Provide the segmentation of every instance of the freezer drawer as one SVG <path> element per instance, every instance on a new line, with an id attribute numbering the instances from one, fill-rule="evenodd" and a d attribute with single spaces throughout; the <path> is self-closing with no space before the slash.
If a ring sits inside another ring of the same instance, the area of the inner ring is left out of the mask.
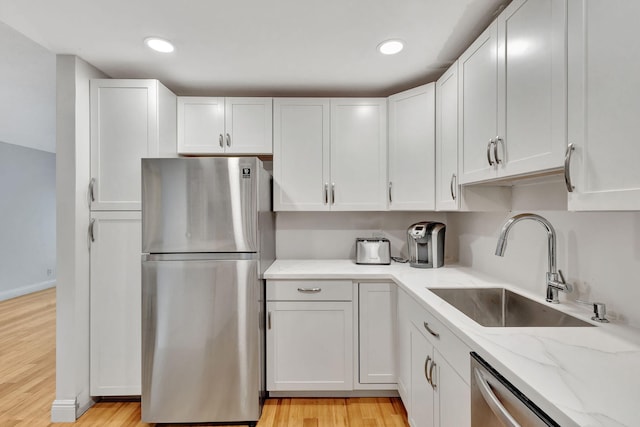
<path id="1" fill-rule="evenodd" d="M 142 421 L 151 423 L 254 422 L 259 419 L 264 391 L 264 332 L 261 323 L 264 313 L 264 282 L 258 279 L 257 260 L 190 260 L 150 261 L 153 255 L 142 258 Z"/>

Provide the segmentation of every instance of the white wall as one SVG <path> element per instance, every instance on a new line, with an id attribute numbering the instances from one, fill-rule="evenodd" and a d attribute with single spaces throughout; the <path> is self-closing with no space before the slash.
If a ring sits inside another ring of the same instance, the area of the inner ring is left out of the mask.
<path id="1" fill-rule="evenodd" d="M 56 59 L 54 54 L 0 21 L 0 141 L 55 153 L 55 133 L 56 115 L 55 111 L 56 93 Z"/>
<path id="2" fill-rule="evenodd" d="M 56 278 L 55 263 L 56 254 L 55 205 L 55 84 L 56 78 L 55 55 L 6 25 L 0 22 L 0 271 L 0 301 L 53 286 Z"/>
<path id="3" fill-rule="evenodd" d="M 278 212 L 276 216 L 276 257 L 283 259 L 342 259 L 346 258 L 355 259 L 355 238 L 360 237 L 380 236 L 389 238 L 391 245 L 391 255 L 407 258 L 406 245 L 406 230 L 412 224 L 419 221 L 438 221 L 446 224 L 446 214 L 430 212 Z M 450 239 L 447 230 L 446 239 Z"/>
<path id="4" fill-rule="evenodd" d="M 568 296 L 561 292 L 560 298 L 576 298 L 607 303 L 607 312 L 622 322 L 640 328 L 640 311 L 638 307 L 640 300 L 640 212 L 586 212 L 532 211 L 546 217 L 553 225 L 557 233 L 557 253 L 558 266 L 565 274 L 566 279 L 576 285 L 576 290 Z M 453 213 L 448 215 L 451 233 L 457 235 L 460 264 L 482 271 L 543 296 L 545 295 L 545 274 L 547 270 L 547 246 L 546 233 L 541 225 L 532 221 L 523 221 L 516 224 L 510 232 L 505 257 L 499 257 L 494 255 L 499 232 L 505 220 L 519 212 L 503 213 Z"/>
<path id="5" fill-rule="evenodd" d="M 57 213 L 57 264 L 58 268 L 56 343 L 56 398 L 52 407 L 52 422 L 72 422 L 92 404 L 89 392 L 89 255 L 87 233 L 89 218 L 87 191 L 90 176 L 89 79 L 107 77 L 104 73 L 77 57 L 68 55 L 57 55 L 57 154 L 56 177 Z"/>
<path id="6" fill-rule="evenodd" d="M 55 285 L 56 242 L 55 213 L 55 154 L 43 151 L 6 143 L 0 141 L 0 301 L 44 289 Z"/>

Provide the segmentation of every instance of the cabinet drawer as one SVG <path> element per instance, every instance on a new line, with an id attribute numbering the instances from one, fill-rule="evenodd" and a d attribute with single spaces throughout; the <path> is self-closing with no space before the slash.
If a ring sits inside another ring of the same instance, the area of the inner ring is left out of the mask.
<path id="1" fill-rule="evenodd" d="M 409 314 L 411 321 L 420 331 L 434 346 L 437 350 L 462 378 L 468 385 L 470 381 L 469 347 L 430 313 L 417 303 L 412 298 L 409 307 Z M 431 333 L 427 328 L 431 329 Z"/>
<path id="2" fill-rule="evenodd" d="M 353 288 L 351 280 L 268 280 L 266 289 L 267 301 L 351 301 L 353 297 Z"/>

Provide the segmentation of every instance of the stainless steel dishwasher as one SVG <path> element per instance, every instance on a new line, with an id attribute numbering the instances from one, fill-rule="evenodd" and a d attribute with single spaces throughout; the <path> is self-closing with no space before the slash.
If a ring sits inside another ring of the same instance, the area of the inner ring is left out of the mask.
<path id="1" fill-rule="evenodd" d="M 471 357 L 471 427 L 530 427 L 547 426 L 560 427 L 560 426 L 484 360 L 473 351 Z"/>

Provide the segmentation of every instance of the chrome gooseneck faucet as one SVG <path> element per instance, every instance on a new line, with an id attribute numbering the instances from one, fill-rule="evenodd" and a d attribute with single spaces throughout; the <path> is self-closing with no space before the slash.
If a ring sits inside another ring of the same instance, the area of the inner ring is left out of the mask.
<path id="1" fill-rule="evenodd" d="M 528 213 L 524 213 L 514 216 L 506 221 L 501 230 L 496 249 L 495 255 L 503 256 L 506 248 L 508 234 L 514 224 L 522 220 L 528 219 L 536 221 L 543 225 L 547 231 L 548 245 L 548 270 L 546 274 L 546 282 L 547 286 L 546 297 L 546 301 L 555 304 L 559 303 L 558 295 L 558 291 L 571 292 L 572 288 L 571 285 L 566 283 L 561 271 L 556 268 L 556 239 L 555 230 L 548 220 L 543 217 L 536 214 Z"/>

